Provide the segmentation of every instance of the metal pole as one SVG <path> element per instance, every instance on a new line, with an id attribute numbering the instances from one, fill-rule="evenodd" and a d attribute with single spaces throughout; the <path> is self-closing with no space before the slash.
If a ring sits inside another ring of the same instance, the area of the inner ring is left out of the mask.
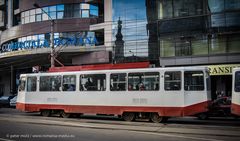
<path id="1" fill-rule="evenodd" d="M 51 68 L 54 67 L 55 67 L 55 58 L 54 53 L 55 55 L 54 44 L 54 20 L 51 20 L 51 35 L 50 40 L 51 54 Z"/>

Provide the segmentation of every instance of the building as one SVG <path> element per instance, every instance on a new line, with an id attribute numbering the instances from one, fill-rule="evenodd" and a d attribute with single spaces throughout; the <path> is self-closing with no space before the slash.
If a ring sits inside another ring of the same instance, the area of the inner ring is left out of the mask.
<path id="1" fill-rule="evenodd" d="M 111 24 L 107 25 L 105 21 L 111 21 L 111 2 L 107 3 L 101 0 L 50 0 L 0 0 L 0 28 L 1 32 L 0 49 L 0 95 L 4 95 L 15 94 L 19 76 L 22 73 L 29 73 L 35 71 L 46 71 L 50 66 L 51 51 L 54 50 L 55 66 L 60 66 L 103 63 L 109 63 L 111 59 L 112 42 L 111 37 Z M 51 35 L 53 35 L 54 39 L 51 39 Z M 53 40 L 53 49 L 51 44 Z M 54 34 L 52 34 L 52 29 L 53 29 Z"/>
<path id="2" fill-rule="evenodd" d="M 240 67 L 240 1 L 238 0 L 158 0 L 154 1 L 146 0 L 148 18 L 149 41 L 158 41 L 157 45 L 155 50 L 160 49 L 159 60 L 161 67 L 182 66 L 208 66 L 210 69 L 212 92 L 213 98 L 215 98 L 217 93 L 221 93 L 225 95 L 231 95 L 232 85 L 232 80 L 231 71 L 233 67 Z"/>
<path id="3" fill-rule="evenodd" d="M 223 93 L 227 95 L 231 95 L 231 69 L 240 65 L 240 22 L 240 1 L 236 0 L 60 0 L 0 0 L 0 30 L 2 31 L 0 37 L 0 94 L 5 94 L 16 93 L 17 81 L 20 73 L 29 73 L 36 70 L 45 71 L 50 67 L 51 41 L 51 28 L 53 29 L 55 62 L 55 66 L 66 66 L 92 64 L 149 61 L 153 67 L 194 66 L 207 66 L 210 68 L 212 81 L 212 94 Z"/>

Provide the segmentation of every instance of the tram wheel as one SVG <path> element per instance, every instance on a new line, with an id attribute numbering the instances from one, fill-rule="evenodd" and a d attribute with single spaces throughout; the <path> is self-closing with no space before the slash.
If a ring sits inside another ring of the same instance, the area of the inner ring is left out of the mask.
<path id="1" fill-rule="evenodd" d="M 42 116 L 47 117 L 51 116 L 51 110 L 42 110 L 41 113 Z"/>
<path id="2" fill-rule="evenodd" d="M 62 110 L 61 117 L 66 118 L 70 118 L 71 116 L 71 114 L 69 113 L 67 113 L 63 111 Z"/>
<path id="3" fill-rule="evenodd" d="M 152 122 L 159 123 L 165 122 L 167 119 L 167 118 L 161 116 L 160 117 L 158 113 L 151 113 L 150 118 Z"/>
<path id="4" fill-rule="evenodd" d="M 135 118 L 135 114 L 130 112 L 125 112 L 122 114 L 122 118 L 126 121 L 133 121 Z"/>

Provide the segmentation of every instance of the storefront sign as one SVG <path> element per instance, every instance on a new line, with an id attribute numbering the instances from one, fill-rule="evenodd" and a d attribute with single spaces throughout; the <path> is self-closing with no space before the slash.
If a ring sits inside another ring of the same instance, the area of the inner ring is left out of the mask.
<path id="1" fill-rule="evenodd" d="M 43 40 L 32 40 L 21 42 L 14 42 L 3 44 L 0 49 L 0 52 L 9 52 L 13 51 L 24 50 L 38 48 L 46 48 L 50 47 L 50 45 L 49 40 L 45 40 L 47 39 Z M 89 46 L 94 46 L 99 43 L 98 42 L 96 38 L 97 37 L 87 37 L 81 38 L 82 37 L 78 38 L 55 38 L 54 41 L 54 45 L 55 47 L 62 46 L 83 46 L 83 47 L 88 45 Z"/>
<path id="2" fill-rule="evenodd" d="M 210 75 L 232 75 L 232 69 L 238 67 L 240 67 L 240 64 L 231 64 L 227 65 L 212 65 L 208 66 L 210 73 Z"/>

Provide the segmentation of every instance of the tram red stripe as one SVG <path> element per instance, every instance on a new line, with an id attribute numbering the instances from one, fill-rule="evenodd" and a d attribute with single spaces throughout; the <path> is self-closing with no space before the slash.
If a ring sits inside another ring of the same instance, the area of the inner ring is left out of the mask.
<path id="1" fill-rule="evenodd" d="M 231 106 L 231 110 L 232 114 L 240 116 L 240 105 L 232 103 Z"/>
<path id="2" fill-rule="evenodd" d="M 209 102 L 208 101 L 196 104 L 185 107 L 150 107 L 130 106 L 96 106 L 76 105 L 60 105 L 40 104 L 31 104 L 17 103 L 17 109 L 24 111 L 31 112 L 38 112 L 42 109 L 43 109 L 64 110 L 65 112 L 74 113 L 84 113 L 103 114 L 116 114 L 120 115 L 124 112 L 126 111 L 131 112 L 158 112 L 160 115 L 165 116 L 185 116 L 194 115 L 201 112 L 206 112 L 208 109 Z"/>

